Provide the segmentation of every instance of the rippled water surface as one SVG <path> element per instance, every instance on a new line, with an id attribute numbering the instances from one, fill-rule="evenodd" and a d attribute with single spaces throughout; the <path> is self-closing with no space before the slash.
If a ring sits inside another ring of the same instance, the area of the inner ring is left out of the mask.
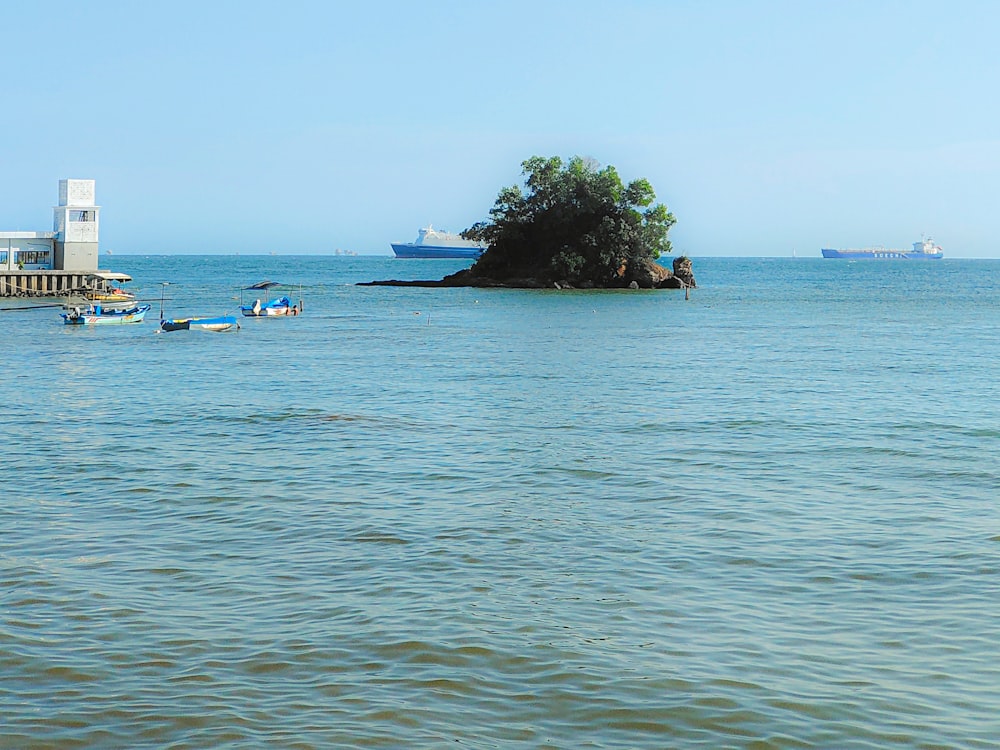
<path id="1" fill-rule="evenodd" d="M 1000 302 L 1000 261 L 861 263 L 815 259 L 694 259 L 699 286 L 687 301 L 680 292 L 583 292 L 358 287 L 353 282 L 384 278 L 439 278 L 461 266 L 449 262 L 340 257 L 114 256 L 101 264 L 133 275 L 135 288 L 172 316 L 232 311 L 242 286 L 267 278 L 300 284 L 306 314 L 294 319 L 246 320 L 238 333 L 156 332 L 156 322 L 97 331 L 64 327 L 54 309 L 0 310 L 4 444 L 0 514 L 0 747 L 940 748 L 1000 747 Z"/>

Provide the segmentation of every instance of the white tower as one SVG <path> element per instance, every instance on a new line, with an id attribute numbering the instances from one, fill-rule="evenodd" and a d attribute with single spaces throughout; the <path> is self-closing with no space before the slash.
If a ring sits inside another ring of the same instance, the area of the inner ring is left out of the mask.
<path id="1" fill-rule="evenodd" d="M 62 270 L 81 271 L 97 271 L 98 263 L 99 208 L 95 204 L 95 181 L 82 179 L 65 179 L 59 181 L 59 205 L 54 207 L 55 255 L 54 267 Z"/>

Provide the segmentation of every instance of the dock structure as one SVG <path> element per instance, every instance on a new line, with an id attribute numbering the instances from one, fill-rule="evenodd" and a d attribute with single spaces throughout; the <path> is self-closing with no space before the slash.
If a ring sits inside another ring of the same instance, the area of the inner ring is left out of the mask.
<path id="1" fill-rule="evenodd" d="M 127 274 L 104 271 L 83 272 L 52 270 L 12 271 L 0 270 L 0 297 L 62 297 L 85 296 L 109 292 L 113 285 L 130 281 L 131 277 Z"/>
<path id="2" fill-rule="evenodd" d="M 65 179 L 59 181 L 59 203 L 53 209 L 53 232 L 0 231 L 0 297 L 67 296 L 107 291 L 113 284 L 131 280 L 128 275 L 98 270 L 99 208 L 95 202 L 95 181 L 87 179 Z"/>

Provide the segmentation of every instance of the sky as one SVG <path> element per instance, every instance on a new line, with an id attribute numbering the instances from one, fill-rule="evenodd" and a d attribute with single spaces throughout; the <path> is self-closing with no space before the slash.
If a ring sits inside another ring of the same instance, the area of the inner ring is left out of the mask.
<path id="1" fill-rule="evenodd" d="M 390 242 L 411 241 L 425 225 L 458 232 L 487 217 L 501 187 L 522 183 L 521 162 L 532 156 L 584 156 L 615 167 L 626 182 L 644 176 L 679 221 L 670 233 L 675 253 L 698 256 L 818 256 L 821 247 L 907 246 L 927 234 L 943 247 L 947 257 L 1000 258 L 1000 56 L 996 49 L 1000 3 L 991 1 L 653 0 L 339 2 L 335 0 L 174 0 L 168 3 L 50 1 L 2 4 L 0 74 L 0 230 L 50 231 L 60 178 L 96 179 L 102 253 L 391 254 Z"/>

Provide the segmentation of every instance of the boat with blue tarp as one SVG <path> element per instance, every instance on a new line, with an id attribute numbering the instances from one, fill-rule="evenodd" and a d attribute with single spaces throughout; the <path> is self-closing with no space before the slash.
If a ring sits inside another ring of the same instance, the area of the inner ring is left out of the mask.
<path id="1" fill-rule="evenodd" d="M 287 295 L 271 298 L 269 293 L 276 287 L 282 286 L 279 282 L 269 281 L 263 281 L 241 289 L 240 309 L 243 316 L 248 317 L 271 317 L 291 315 L 298 315 L 302 309 L 301 298 L 298 305 L 293 304 L 291 300 Z M 251 304 L 244 304 L 243 295 L 244 291 L 251 291 L 264 292 L 264 298 L 256 297 Z"/>

